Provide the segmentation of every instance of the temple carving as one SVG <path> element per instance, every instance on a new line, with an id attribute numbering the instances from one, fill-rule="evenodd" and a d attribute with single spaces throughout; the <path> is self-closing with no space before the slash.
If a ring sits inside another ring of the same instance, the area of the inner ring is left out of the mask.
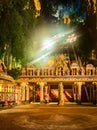
<path id="1" fill-rule="evenodd" d="M 66 61 L 65 58 L 63 54 L 59 54 L 61 55 L 57 55 L 55 58 L 54 63 L 53 65 L 48 65 L 44 66 L 41 68 L 37 68 L 33 65 L 27 65 L 27 67 L 22 69 L 22 76 L 65 76 L 69 75 L 67 76 L 77 75 L 81 76 L 82 75 L 97 75 L 97 68 L 95 67 L 91 64 L 87 64 L 86 67 L 80 66 L 75 62 L 74 63 L 70 63 L 67 59 Z"/>
<path id="2" fill-rule="evenodd" d="M 56 102 L 61 105 L 64 105 L 65 102 L 79 102 L 77 103 L 86 102 L 94 102 L 96 101 L 97 89 L 97 67 L 95 67 L 91 64 L 88 64 L 84 67 L 80 65 L 79 65 L 75 62 L 70 62 L 70 60 L 66 59 L 65 55 L 61 54 L 57 55 L 56 54 L 54 61 L 53 59 L 53 64 L 51 64 L 43 66 L 40 68 L 35 67 L 35 65 L 28 64 L 25 68 L 22 69 L 22 75 L 20 79 L 21 82 L 19 83 L 23 83 L 28 86 L 30 95 L 29 97 L 29 101 L 32 102 L 38 102 L 42 103 L 46 101 L 46 102 L 50 103 L 51 102 Z"/>
<path id="3" fill-rule="evenodd" d="M 88 64 L 85 66 L 78 65 L 75 61 L 70 63 L 70 59 L 66 59 L 65 55 L 61 54 L 60 55 L 56 55 L 54 60 L 49 65 L 48 63 L 43 66 L 39 67 L 37 67 L 33 64 L 29 63 L 26 67 L 22 68 L 22 73 L 21 77 L 17 80 L 11 79 L 13 78 L 7 75 L 4 67 L 0 66 L 0 82 L 1 80 L 0 89 L 0 104 L 5 105 L 11 104 L 32 103 L 48 103 L 48 104 L 52 103 L 56 103 L 60 105 L 64 105 L 67 102 L 74 102 L 82 104 L 80 103 L 86 102 L 90 103 L 95 104 L 97 103 L 97 67 L 95 67 L 91 64 Z"/>

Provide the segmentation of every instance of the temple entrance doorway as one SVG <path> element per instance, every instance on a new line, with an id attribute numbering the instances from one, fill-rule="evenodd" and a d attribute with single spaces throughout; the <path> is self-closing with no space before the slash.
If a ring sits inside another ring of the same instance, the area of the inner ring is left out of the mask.
<path id="1" fill-rule="evenodd" d="M 30 102 L 40 102 L 40 89 L 39 85 L 32 84 L 32 85 L 29 90 L 29 96 Z"/>
<path id="2" fill-rule="evenodd" d="M 69 84 L 65 85 L 64 86 L 64 92 L 63 90 L 64 98 L 64 102 L 73 102 L 74 100 L 73 88 L 72 85 L 67 85 Z"/>
<path id="3" fill-rule="evenodd" d="M 49 102 L 53 102 L 51 103 L 57 102 L 58 104 L 58 99 L 59 95 L 58 90 L 58 85 L 54 84 L 56 85 L 50 85 L 49 88 Z"/>
<path id="4" fill-rule="evenodd" d="M 58 103 L 59 101 L 59 83 L 57 82 L 53 83 L 49 83 L 47 86 L 47 90 L 46 87 L 45 89 L 46 85 L 43 89 L 43 100 L 45 104 L 45 97 L 47 96 L 48 103 Z M 74 101 L 74 97 L 72 84 L 67 83 L 63 83 L 63 96 L 64 102 L 73 102 Z M 30 102 L 40 103 L 40 86 L 35 84 L 31 84 L 30 90 L 29 93 L 30 98 Z"/>

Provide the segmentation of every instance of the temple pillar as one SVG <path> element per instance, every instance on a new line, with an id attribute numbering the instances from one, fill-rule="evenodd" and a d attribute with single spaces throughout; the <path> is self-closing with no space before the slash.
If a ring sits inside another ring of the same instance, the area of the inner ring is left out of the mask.
<path id="1" fill-rule="evenodd" d="M 21 104 L 21 88 L 22 87 L 18 86 L 18 104 Z"/>
<path id="2" fill-rule="evenodd" d="M 95 67 L 93 70 L 93 75 L 95 75 Z"/>
<path id="3" fill-rule="evenodd" d="M 79 82 L 77 83 L 78 87 L 78 104 L 81 104 L 81 92 L 82 82 Z"/>
<path id="4" fill-rule="evenodd" d="M 26 99 L 26 102 L 29 102 L 29 89 L 28 82 L 25 87 L 26 91 L 26 96 L 25 94 L 26 98 L 25 96 Z"/>
<path id="5" fill-rule="evenodd" d="M 25 99 L 25 86 L 23 86 L 22 89 L 22 100 L 24 103 Z"/>
<path id="6" fill-rule="evenodd" d="M 60 82 L 59 85 L 59 105 L 64 105 L 64 100 L 63 89 L 64 85 L 63 87 L 63 82 Z"/>
<path id="7" fill-rule="evenodd" d="M 78 90 L 76 84 L 74 82 L 73 90 L 74 98 L 74 102 L 77 102 L 77 92 Z"/>
<path id="8" fill-rule="evenodd" d="M 49 97 L 48 90 L 48 86 L 46 84 L 45 89 L 45 103 L 48 103 L 49 101 Z"/>
<path id="9" fill-rule="evenodd" d="M 36 100 L 36 85 L 34 83 L 33 88 L 33 102 L 37 101 Z"/>
<path id="10" fill-rule="evenodd" d="M 45 83 L 46 82 L 39 82 L 40 88 L 40 103 L 43 103 L 44 101 L 44 95 L 43 90 Z"/>
<path id="11" fill-rule="evenodd" d="M 18 84 L 15 88 L 15 102 L 18 106 L 20 104 L 21 98 L 21 93 L 20 86 Z"/>
<path id="12" fill-rule="evenodd" d="M 90 92 L 90 96 L 89 101 L 92 102 L 92 85 L 89 86 Z"/>
<path id="13" fill-rule="evenodd" d="M 28 70 L 30 71 L 30 76 L 32 76 L 32 70 Z"/>
<path id="14" fill-rule="evenodd" d="M 40 69 L 37 69 L 36 73 L 37 71 L 37 76 L 40 76 Z"/>
<path id="15" fill-rule="evenodd" d="M 77 100 L 78 104 L 81 104 L 81 89 L 83 82 L 76 82 L 76 84 L 78 91 L 77 96 Z"/>
<path id="16" fill-rule="evenodd" d="M 97 93 L 97 82 L 93 82 L 93 105 L 96 105 L 96 101 Z"/>
<path id="17" fill-rule="evenodd" d="M 5 86 L 4 99 L 5 103 L 3 104 L 6 106 L 8 106 L 8 102 L 7 95 L 8 86 Z"/>
<path id="18" fill-rule="evenodd" d="M 55 73 L 57 77 L 58 75 L 58 69 L 56 67 Z"/>
<path id="19" fill-rule="evenodd" d="M 51 73 L 51 75 L 54 76 L 54 70 L 52 68 Z"/>
<path id="20" fill-rule="evenodd" d="M 24 103 L 25 101 L 26 91 L 25 93 L 26 85 L 27 84 L 23 83 L 21 85 L 21 102 Z"/>
<path id="21" fill-rule="evenodd" d="M 32 71 L 32 76 L 35 76 L 35 68 L 33 68 Z"/>

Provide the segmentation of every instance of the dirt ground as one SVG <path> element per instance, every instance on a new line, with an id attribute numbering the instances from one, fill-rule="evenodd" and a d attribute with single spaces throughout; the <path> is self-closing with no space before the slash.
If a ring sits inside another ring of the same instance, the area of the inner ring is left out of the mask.
<path id="1" fill-rule="evenodd" d="M 47 104 L 43 105 L 37 104 L 30 104 L 28 105 L 24 105 L 16 106 L 12 108 L 2 110 L 1 108 L 0 111 L 0 130 L 97 130 L 97 106 L 78 105 L 72 104 L 67 104 L 63 106 L 59 106 L 56 104 Z"/>

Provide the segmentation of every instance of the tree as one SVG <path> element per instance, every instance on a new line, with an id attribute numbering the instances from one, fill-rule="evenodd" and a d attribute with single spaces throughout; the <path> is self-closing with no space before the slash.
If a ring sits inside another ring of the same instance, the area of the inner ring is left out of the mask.
<path id="1" fill-rule="evenodd" d="M 35 18 L 34 17 L 34 12 L 31 5 L 27 4 L 32 2 L 29 1 L 31 0 L 19 0 L 21 1 L 15 0 L 4 0 L 6 1 L 1 0 L 0 7 L 2 7 L 0 11 L 1 16 L 0 19 L 0 44 L 1 42 L 0 51 L 0 56 L 3 57 L 4 55 L 4 60 L 7 67 L 9 67 L 9 65 L 8 61 L 10 61 L 10 56 L 12 56 L 14 60 L 15 57 L 17 61 L 18 60 L 22 60 L 21 61 L 23 64 L 25 57 L 24 59 L 25 53 L 25 48 L 27 48 L 27 44 L 29 37 L 30 34 L 34 27 Z"/>
<path id="2" fill-rule="evenodd" d="M 16 79 L 20 78 L 21 74 L 21 70 L 18 68 L 14 68 L 10 70 L 9 69 L 7 73 L 9 73 L 7 74 L 11 76 L 15 79 Z"/>
<path id="3" fill-rule="evenodd" d="M 62 26 L 63 22 L 63 17 L 66 13 L 69 15 L 70 19 L 70 27 L 74 27 L 75 24 L 79 26 L 76 27 L 81 30 L 79 33 L 83 34 L 79 41 L 81 43 L 77 45 L 79 48 L 79 54 L 85 54 L 86 50 L 89 54 L 91 49 L 96 46 L 95 45 L 96 35 L 94 37 L 93 33 L 96 31 L 94 31 L 94 24 L 92 20 L 91 19 L 93 18 L 95 22 L 95 13 L 91 14 L 94 8 L 93 4 L 93 0 L 90 1 L 91 5 L 91 7 L 89 7 L 88 1 L 86 0 L 85 1 L 81 0 L 82 4 L 78 3 L 81 1 L 75 0 L 59 0 L 61 1 L 53 0 L 39 0 L 41 6 L 38 11 L 40 11 L 40 16 L 36 17 L 36 12 L 35 8 L 34 1 L 30 0 L 0 0 L 0 58 L 2 58 L 3 56 L 6 65 L 9 69 L 11 56 L 13 61 L 14 58 L 16 62 L 17 61 L 21 61 L 22 65 L 25 65 L 29 60 L 33 59 L 32 52 L 34 56 L 33 42 L 34 44 L 34 34 L 38 27 L 43 25 L 46 24 L 46 25 L 52 23 L 61 24 Z M 85 16 L 86 13 L 86 23 L 85 23 L 80 20 L 83 20 Z M 86 3 L 87 3 L 88 7 L 87 9 Z M 66 24 L 64 26 L 68 27 Z M 83 23 L 85 24 L 83 27 Z M 91 26 L 91 22 L 92 24 L 93 26 Z M 90 37 L 89 41 L 88 37 Z M 91 46 L 91 42 L 93 43 Z M 87 45 L 86 43 L 88 43 L 88 47 Z"/>
<path id="4" fill-rule="evenodd" d="M 90 54 L 92 50 L 96 50 L 94 51 L 97 52 L 97 28 L 96 30 L 97 22 L 97 17 L 96 19 L 97 15 L 97 0 L 89 0 L 91 1 L 86 0 L 82 0 L 82 8 L 86 13 L 86 20 L 85 25 L 87 29 L 89 35 L 88 38 L 92 38 L 91 39 L 87 46 L 88 46 L 89 49 L 90 47 L 90 52 L 89 52 Z"/>

